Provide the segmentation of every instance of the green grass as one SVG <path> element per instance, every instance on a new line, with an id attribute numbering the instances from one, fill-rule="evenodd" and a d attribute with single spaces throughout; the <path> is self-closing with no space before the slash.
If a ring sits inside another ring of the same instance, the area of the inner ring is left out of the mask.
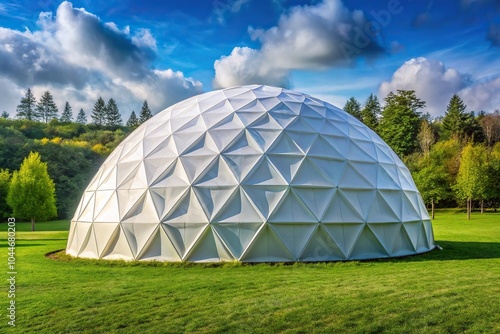
<path id="1" fill-rule="evenodd" d="M 393 260 L 320 264 L 268 265 L 244 265 L 232 263 L 223 265 L 205 265 L 133 263 L 67 259 L 64 255 L 58 260 L 46 258 L 45 253 L 65 248 L 67 232 L 56 230 L 67 229 L 67 221 L 37 224 L 40 231 L 32 233 L 22 223 L 18 223 L 17 270 L 17 320 L 15 329 L 7 329 L 6 309 L 8 300 L 5 293 L 0 295 L 0 332 L 39 333 L 312 333 L 500 333 L 500 213 L 473 214 L 471 222 L 466 220 L 465 214 L 447 210 L 437 212 L 434 227 L 436 241 L 444 249 L 422 255 Z M 1 232 L 0 263 L 7 264 L 6 233 Z M 5 224 L 0 224 L 0 230 L 5 231 Z"/>

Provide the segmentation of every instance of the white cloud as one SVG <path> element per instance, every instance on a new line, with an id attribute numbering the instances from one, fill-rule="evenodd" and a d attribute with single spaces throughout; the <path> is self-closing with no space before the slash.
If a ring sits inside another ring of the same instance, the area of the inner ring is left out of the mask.
<path id="1" fill-rule="evenodd" d="M 452 68 L 447 68 L 442 62 L 435 60 L 421 57 L 409 60 L 395 71 L 390 81 L 383 82 L 380 86 L 379 91 L 380 96 L 384 97 L 391 91 L 395 92 L 397 89 L 410 90 L 415 90 L 418 97 L 426 102 L 426 106 L 425 111 L 434 116 L 444 115 L 449 101 L 453 94 L 458 94 L 468 106 L 467 111 L 473 110 L 478 111 L 480 110 L 491 111 L 498 107 L 500 91 L 500 78 L 492 78 L 480 82 L 472 80 L 469 75 L 461 73 L 457 70 Z"/>
<path id="2" fill-rule="evenodd" d="M 407 60 L 393 75 L 391 81 L 382 83 L 379 90 L 381 96 L 385 97 L 391 91 L 395 92 L 398 89 L 411 90 L 415 90 L 418 97 L 426 102 L 426 111 L 435 116 L 444 114 L 446 110 L 446 106 L 452 96 L 463 88 L 467 86 L 468 78 L 454 69 L 449 69 L 445 67 L 443 63 L 438 61 L 421 57 L 415 59 Z"/>
<path id="3" fill-rule="evenodd" d="M 83 9 L 74 8 L 70 2 L 64 2 L 59 5 L 55 16 L 49 12 L 42 12 L 37 22 L 39 29 L 35 31 L 19 31 L 0 27 L 0 77 L 10 81 L 11 85 L 5 86 L 11 93 L 3 92 L 0 107 L 15 115 L 15 108 L 25 90 L 30 86 L 39 96 L 45 90 L 50 90 L 60 106 L 67 100 L 72 103 L 75 115 L 81 106 L 89 113 L 92 106 L 98 96 L 105 98 L 115 97 L 125 115 L 138 107 L 146 98 L 153 110 L 158 110 L 178 101 L 201 92 L 201 83 L 171 70 L 153 70 L 150 65 L 156 56 L 156 40 L 148 29 L 139 29 L 131 33 L 128 26 L 122 29 L 112 22 L 103 22 L 96 16 Z M 163 73 L 173 73 L 168 76 Z"/>
<path id="4" fill-rule="evenodd" d="M 384 51 L 376 36 L 366 34 L 369 23 L 363 12 L 357 10 L 351 11 L 344 6 L 340 0 L 324 0 L 315 6 L 296 6 L 287 14 L 282 15 L 279 20 L 278 25 L 267 30 L 249 28 L 249 34 L 254 39 L 258 39 L 261 43 L 261 49 L 242 48 L 238 47 L 234 48 L 230 55 L 222 57 L 214 63 L 215 73 L 214 86 L 225 87 L 229 85 L 257 83 L 272 84 L 278 82 L 282 84 L 288 83 L 288 75 L 290 71 L 304 69 L 320 69 L 332 66 L 345 66 L 358 57 L 372 58 Z"/>
<path id="5" fill-rule="evenodd" d="M 478 82 L 474 82 L 471 86 L 467 87 L 458 93 L 464 101 L 468 106 L 468 110 L 480 111 L 482 110 L 490 112 L 500 108 L 500 76 L 495 78 L 487 78 L 486 80 L 482 80 Z"/>

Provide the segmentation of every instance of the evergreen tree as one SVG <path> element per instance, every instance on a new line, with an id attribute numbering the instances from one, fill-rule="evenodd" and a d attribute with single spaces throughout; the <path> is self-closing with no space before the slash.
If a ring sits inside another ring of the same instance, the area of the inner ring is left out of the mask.
<path id="1" fill-rule="evenodd" d="M 147 101 L 145 100 L 142 106 L 141 111 L 139 116 L 139 120 L 140 124 L 142 124 L 153 116 L 151 111 L 149 108 Z"/>
<path id="2" fill-rule="evenodd" d="M 467 118 L 465 124 L 464 135 L 463 137 L 465 141 L 470 140 L 477 143 L 481 143 L 486 141 L 486 137 L 482 126 L 479 121 L 480 118 L 485 117 L 480 115 L 476 117 L 473 111 L 466 114 Z"/>
<path id="3" fill-rule="evenodd" d="M 381 109 L 379 101 L 376 95 L 371 94 L 367 99 L 363 108 L 361 111 L 361 119 L 363 123 L 376 132 L 379 121 L 379 116 L 381 113 Z"/>
<path id="4" fill-rule="evenodd" d="M 110 98 L 106 106 L 105 111 L 105 124 L 108 126 L 115 126 L 122 125 L 122 121 L 117 104 L 113 98 Z"/>
<path id="5" fill-rule="evenodd" d="M 4 110 L 0 116 L 1 118 L 8 119 L 10 116 L 11 115 L 7 112 L 5 111 Z"/>
<path id="6" fill-rule="evenodd" d="M 32 152 L 24 160 L 20 167 L 19 171 L 15 171 L 13 174 L 7 198 L 8 204 L 12 207 L 14 216 L 18 217 L 31 219 L 32 227 L 33 232 L 35 229 L 35 221 L 48 219 L 57 215 L 54 183 L 47 173 L 47 163 L 41 162 L 40 155 L 36 152 Z"/>
<path id="7" fill-rule="evenodd" d="M 361 107 L 360 103 L 353 97 L 351 97 L 346 103 L 343 109 L 343 110 L 357 118 L 357 119 L 362 120 Z"/>
<path id="8" fill-rule="evenodd" d="M 66 101 L 63 113 L 62 114 L 60 120 L 62 122 L 71 122 L 73 117 L 72 113 L 72 109 L 69 103 L 69 102 Z"/>
<path id="9" fill-rule="evenodd" d="M 76 123 L 82 124 L 86 124 L 87 122 L 87 118 L 85 113 L 82 107 L 78 113 L 76 120 Z"/>
<path id="10" fill-rule="evenodd" d="M 465 113 L 466 106 L 457 94 L 454 94 L 450 100 L 442 123 L 443 135 L 444 138 L 452 138 L 460 140 L 463 139 L 466 129 L 469 116 Z"/>
<path id="11" fill-rule="evenodd" d="M 57 118 L 58 110 L 58 109 L 53 99 L 52 94 L 48 91 L 46 91 L 42 96 L 39 101 L 36 108 L 38 114 L 42 121 L 46 122 L 47 123 L 54 118 Z"/>
<path id="12" fill-rule="evenodd" d="M 133 128 L 138 126 L 139 125 L 139 121 L 134 111 L 133 110 L 126 124 L 127 127 L 129 127 Z"/>
<path id="13" fill-rule="evenodd" d="M 105 120 L 106 112 L 106 106 L 105 101 L 101 98 L 103 97 L 99 97 L 94 106 L 92 110 L 91 119 L 92 117 L 92 123 L 96 125 L 105 125 L 105 124 L 106 118 Z"/>
<path id="14" fill-rule="evenodd" d="M 396 95 L 391 91 L 385 99 L 386 104 L 383 109 L 381 121 L 379 127 L 379 133 L 383 140 L 400 156 L 411 154 L 418 148 L 418 134 L 420 127 L 420 113 L 416 111 L 425 106 L 425 102 L 416 97 L 414 90 L 398 90 Z"/>
<path id="15" fill-rule="evenodd" d="M 36 109 L 36 99 L 33 94 L 30 88 L 28 88 L 23 99 L 22 97 L 20 103 L 17 107 L 17 118 L 21 119 L 32 120 L 36 120 L 39 118 Z"/>

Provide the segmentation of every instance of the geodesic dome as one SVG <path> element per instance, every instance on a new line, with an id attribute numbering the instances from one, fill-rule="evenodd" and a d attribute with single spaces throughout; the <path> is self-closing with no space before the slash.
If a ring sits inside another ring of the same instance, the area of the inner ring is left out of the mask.
<path id="1" fill-rule="evenodd" d="M 336 107 L 307 95 L 285 89 L 254 85 L 213 91 L 196 96 L 171 106 L 140 126 L 115 149 L 103 164 L 85 191 L 71 223 L 67 249 L 68 254 L 80 257 L 110 259 L 178 261 L 214 261 L 235 260 L 251 262 L 286 261 L 327 261 L 395 257 L 425 252 L 435 248 L 430 219 L 409 171 L 393 151 L 372 131 L 358 120 Z"/>

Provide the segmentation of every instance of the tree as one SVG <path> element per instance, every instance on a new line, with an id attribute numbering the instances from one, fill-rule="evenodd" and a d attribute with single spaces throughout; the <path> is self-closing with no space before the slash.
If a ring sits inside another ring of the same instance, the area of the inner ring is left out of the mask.
<path id="1" fill-rule="evenodd" d="M 126 124 L 127 127 L 135 128 L 136 127 L 140 124 L 138 119 L 134 111 L 133 110 Z"/>
<path id="2" fill-rule="evenodd" d="M 0 116 L 1 118 L 8 119 L 10 116 L 11 115 L 7 112 L 5 111 L 4 110 Z"/>
<path id="3" fill-rule="evenodd" d="M 36 152 L 31 152 L 24 160 L 20 167 L 19 171 L 13 173 L 12 179 L 7 198 L 8 204 L 12 207 L 14 216 L 31 219 L 32 227 L 33 232 L 35 229 L 35 220 L 45 220 L 53 217 L 57 215 L 55 192 L 55 188 L 54 183 L 47 173 L 47 163 L 41 162 L 40 155 Z"/>
<path id="4" fill-rule="evenodd" d="M 480 121 L 482 127 L 487 141 L 488 146 L 492 147 L 496 143 L 500 141 L 500 109 L 495 109 L 494 113 L 485 115 Z"/>
<path id="5" fill-rule="evenodd" d="M 343 109 L 343 110 L 360 120 L 362 120 L 361 107 L 360 103 L 353 97 L 351 97 L 346 103 Z"/>
<path id="6" fill-rule="evenodd" d="M 484 141 L 484 134 L 478 120 L 475 116 L 474 112 L 468 113 L 465 111 L 467 106 L 463 102 L 457 94 L 452 96 L 447 107 L 447 110 L 443 119 L 442 124 L 443 138 L 454 138 L 463 141 L 472 140 L 476 142 L 480 142 Z"/>
<path id="7" fill-rule="evenodd" d="M 483 145 L 474 145 L 470 143 L 463 148 L 461 155 L 460 165 L 454 189 L 456 193 L 457 198 L 461 200 L 465 200 L 467 205 L 467 219 L 470 219 L 470 215 L 472 210 L 472 201 L 475 199 L 484 199 L 486 187 L 486 169 L 485 169 L 487 153 Z"/>
<path id="8" fill-rule="evenodd" d="M 488 163 L 486 167 L 487 185 L 486 194 L 486 198 L 489 202 L 491 207 L 492 207 L 496 210 L 496 209 L 500 203 L 500 143 L 496 143 L 492 149 L 489 153 Z"/>
<path id="9" fill-rule="evenodd" d="M 116 101 L 112 98 L 110 98 L 106 106 L 105 111 L 105 125 L 110 126 L 115 126 L 122 125 L 122 121 Z"/>
<path id="10" fill-rule="evenodd" d="M 420 147 L 425 157 L 429 154 L 431 146 L 435 141 L 435 138 L 433 129 L 431 125 L 428 121 L 424 119 L 424 120 L 421 121 L 421 124 L 419 132 L 417 136 Z"/>
<path id="11" fill-rule="evenodd" d="M 371 94 L 367 99 L 363 108 L 361 111 L 361 119 L 363 123 L 376 132 L 379 122 L 379 117 L 381 113 L 381 109 L 379 101 L 376 95 Z"/>
<path id="12" fill-rule="evenodd" d="M 457 94 L 454 94 L 450 100 L 442 123 L 443 135 L 444 138 L 449 138 L 462 139 L 464 132 L 466 123 L 468 118 L 465 112 L 466 106 Z"/>
<path id="13" fill-rule="evenodd" d="M 52 94 L 48 91 L 46 91 L 42 96 L 39 101 L 36 108 L 38 114 L 42 121 L 46 122 L 47 123 L 54 118 L 57 118 L 58 110 L 58 109 L 53 99 Z"/>
<path id="14" fill-rule="evenodd" d="M 144 123 L 144 122 L 153 117 L 151 110 L 149 108 L 147 101 L 145 100 L 142 106 L 141 111 L 139 116 L 139 120 L 140 124 Z"/>
<path id="15" fill-rule="evenodd" d="M 92 110 L 91 119 L 92 117 L 92 123 L 96 125 L 103 125 L 105 124 L 106 106 L 105 101 L 101 98 L 103 97 L 99 97 L 94 106 Z"/>
<path id="16" fill-rule="evenodd" d="M 72 109 L 69 103 L 69 102 L 66 101 L 63 113 L 62 114 L 60 120 L 62 122 L 71 122 L 73 118 L 72 111 Z"/>
<path id="17" fill-rule="evenodd" d="M 384 100 L 386 104 L 383 110 L 378 132 L 382 138 L 398 155 L 402 156 L 410 154 L 415 151 L 418 146 L 418 134 L 420 127 L 420 113 L 416 111 L 421 108 L 425 107 L 425 102 L 416 97 L 414 90 L 397 90 L 397 94 L 390 92 Z"/>
<path id="18" fill-rule="evenodd" d="M 435 218 L 434 209 L 436 204 L 440 201 L 449 197 L 450 191 L 450 176 L 444 164 L 440 163 L 439 159 L 433 159 L 433 157 L 427 156 L 420 163 L 422 167 L 418 172 L 412 173 L 413 178 L 418 189 L 425 203 L 431 203 L 431 216 L 433 220 Z"/>
<path id="19" fill-rule="evenodd" d="M 21 119 L 32 120 L 36 120 L 39 118 L 36 109 L 36 99 L 33 94 L 30 88 L 28 88 L 23 99 L 22 97 L 20 103 L 17 107 L 17 118 Z"/>
<path id="20" fill-rule="evenodd" d="M 4 169 L 0 169 L 0 218 L 4 219 L 9 217 L 11 213 L 11 210 L 7 203 L 6 199 L 8 194 L 9 185 L 10 185 L 11 174 L 8 170 Z"/>
<path id="21" fill-rule="evenodd" d="M 85 113 L 82 107 L 78 113 L 76 120 L 76 123 L 82 124 L 86 124 L 87 122 L 87 118 Z"/>

